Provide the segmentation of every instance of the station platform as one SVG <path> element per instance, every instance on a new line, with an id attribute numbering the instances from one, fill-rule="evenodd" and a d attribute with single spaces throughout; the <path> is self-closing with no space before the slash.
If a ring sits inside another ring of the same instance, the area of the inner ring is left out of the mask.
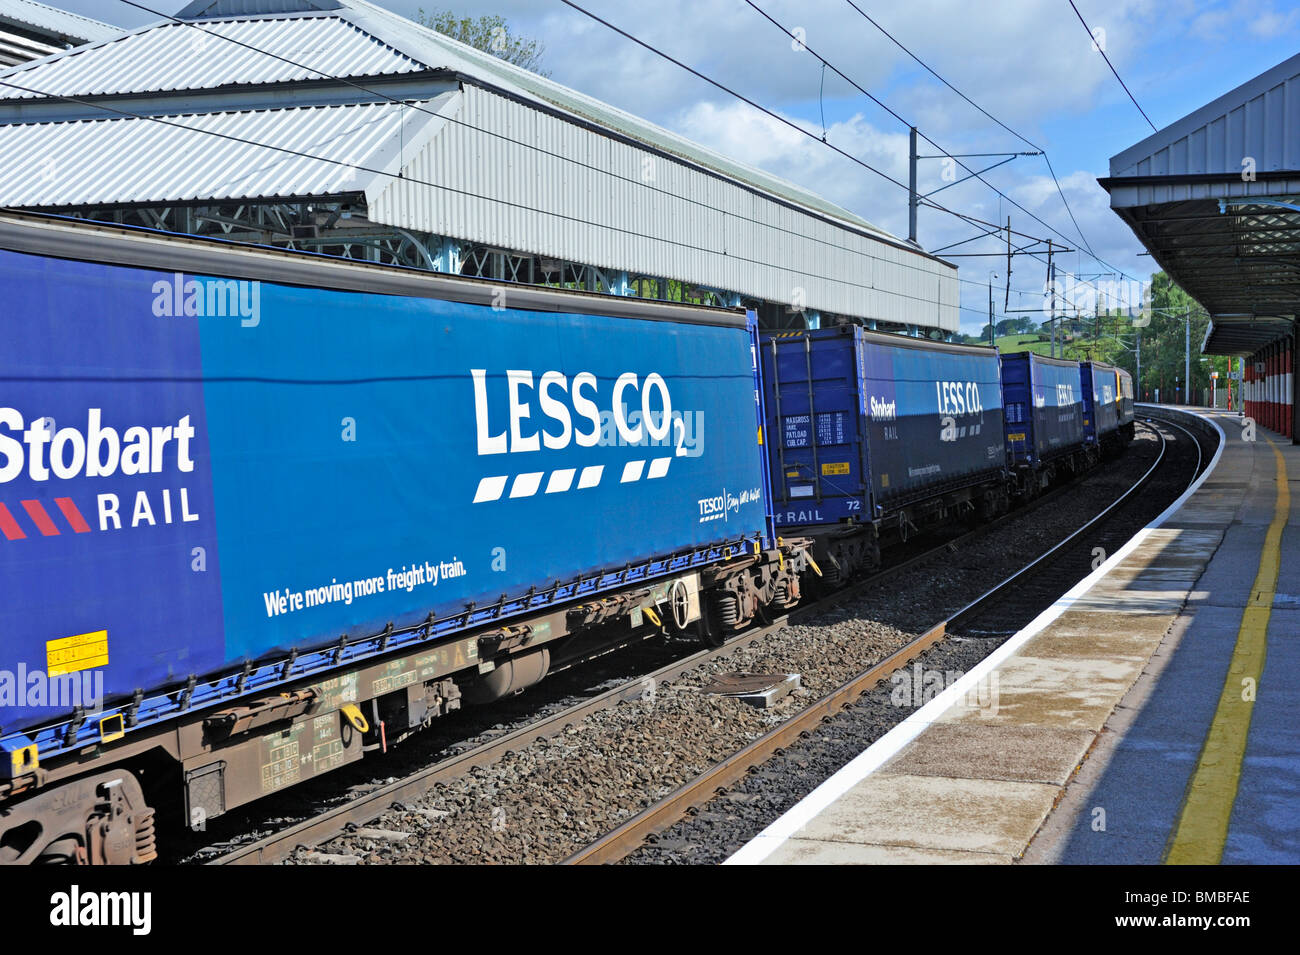
<path id="1" fill-rule="evenodd" d="M 1225 435 L 1220 451 L 1192 489 L 1073 589 L 975 668 L 863 752 L 729 859 L 727 864 L 1016 863 L 1296 863 L 1300 861 L 1300 590 L 1300 497 L 1289 490 L 1300 477 L 1300 446 L 1259 427 L 1253 441 L 1243 440 L 1243 419 L 1235 414 L 1201 410 Z"/>

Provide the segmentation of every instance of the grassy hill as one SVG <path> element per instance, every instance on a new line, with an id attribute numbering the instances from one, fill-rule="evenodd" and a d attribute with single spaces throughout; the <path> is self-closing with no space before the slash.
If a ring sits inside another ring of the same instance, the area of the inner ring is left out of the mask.
<path id="1" fill-rule="evenodd" d="M 1080 335 L 1065 341 L 1063 354 L 1061 350 L 1062 343 L 1058 338 L 1058 356 L 1074 360 L 1090 359 L 1115 364 L 1123 352 L 1122 348 L 1114 339 L 1106 338 L 1095 340 L 1085 335 Z M 1013 353 L 1029 351 L 1046 356 L 1051 356 L 1051 341 L 1045 333 L 1020 333 L 996 338 L 996 346 L 1001 353 Z M 968 336 L 967 341 L 977 344 L 987 344 L 987 340 L 980 341 Z"/>
<path id="2" fill-rule="evenodd" d="M 1000 352 L 1012 352 L 1033 351 L 1043 354 L 1050 352 L 1050 341 L 1039 333 L 1022 333 L 996 338 L 996 344 Z"/>

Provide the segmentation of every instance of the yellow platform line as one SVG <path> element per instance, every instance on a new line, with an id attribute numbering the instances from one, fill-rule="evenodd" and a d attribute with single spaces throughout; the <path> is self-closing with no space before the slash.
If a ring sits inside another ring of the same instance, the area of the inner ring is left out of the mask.
<path id="1" fill-rule="evenodd" d="M 1218 864 L 1221 860 L 1240 777 L 1253 710 L 1265 661 L 1268 627 L 1279 574 L 1281 537 L 1290 513 L 1290 498 L 1285 461 L 1276 444 L 1265 437 L 1275 456 L 1277 493 L 1274 516 L 1268 528 L 1252 593 L 1245 607 L 1225 683 L 1178 820 L 1167 848 L 1165 864 Z"/>

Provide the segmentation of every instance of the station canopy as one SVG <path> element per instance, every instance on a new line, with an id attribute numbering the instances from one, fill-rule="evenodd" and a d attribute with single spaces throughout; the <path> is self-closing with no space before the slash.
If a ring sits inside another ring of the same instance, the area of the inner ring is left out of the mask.
<path id="1" fill-rule="evenodd" d="M 671 283 L 729 306 L 751 301 L 776 323 L 804 313 L 955 334 L 959 327 L 957 269 L 813 192 L 361 0 L 194 0 L 173 18 L 0 71 L 0 205 L 278 245 L 512 281 L 537 282 L 542 274 L 620 295 L 649 284 L 661 298 Z"/>
<path id="2" fill-rule="evenodd" d="M 1100 181 L 1110 194 L 1111 207 L 1131 228 L 1161 268 L 1209 312 L 1212 321 L 1202 346 L 1203 353 L 1247 356 L 1294 331 L 1300 297 L 1300 57 L 1296 55 L 1113 157 L 1109 177 Z"/>

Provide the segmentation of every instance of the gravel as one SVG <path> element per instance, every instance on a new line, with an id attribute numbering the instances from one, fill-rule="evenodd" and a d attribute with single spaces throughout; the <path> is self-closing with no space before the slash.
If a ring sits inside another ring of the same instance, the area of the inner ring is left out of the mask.
<path id="1" fill-rule="evenodd" d="M 392 808 L 366 828 L 387 833 L 356 831 L 289 858 L 288 864 L 387 863 L 546 863 L 560 860 L 663 797 L 893 651 L 982 593 L 1106 506 L 1154 460 L 1156 442 L 1142 433 L 1125 455 L 1024 520 L 1010 522 L 897 578 L 866 590 L 666 684 L 650 687 L 641 698 L 589 716 L 556 737 L 536 742 L 431 790 L 417 801 Z M 866 696 L 803 745 L 791 748 L 628 861 L 641 863 L 718 862 L 910 712 L 891 703 L 889 685 Z M 736 700 L 701 693 L 699 689 L 723 671 L 800 673 L 803 686 L 770 708 L 760 711 Z M 966 671 L 1002 641 L 998 637 L 950 640 L 926 653 L 925 667 Z M 1138 496 L 1148 507 L 1167 496 L 1148 492 Z M 494 729 L 504 733 L 515 726 L 505 719 Z M 1075 578 L 1088 573 L 1086 561 Z"/>

